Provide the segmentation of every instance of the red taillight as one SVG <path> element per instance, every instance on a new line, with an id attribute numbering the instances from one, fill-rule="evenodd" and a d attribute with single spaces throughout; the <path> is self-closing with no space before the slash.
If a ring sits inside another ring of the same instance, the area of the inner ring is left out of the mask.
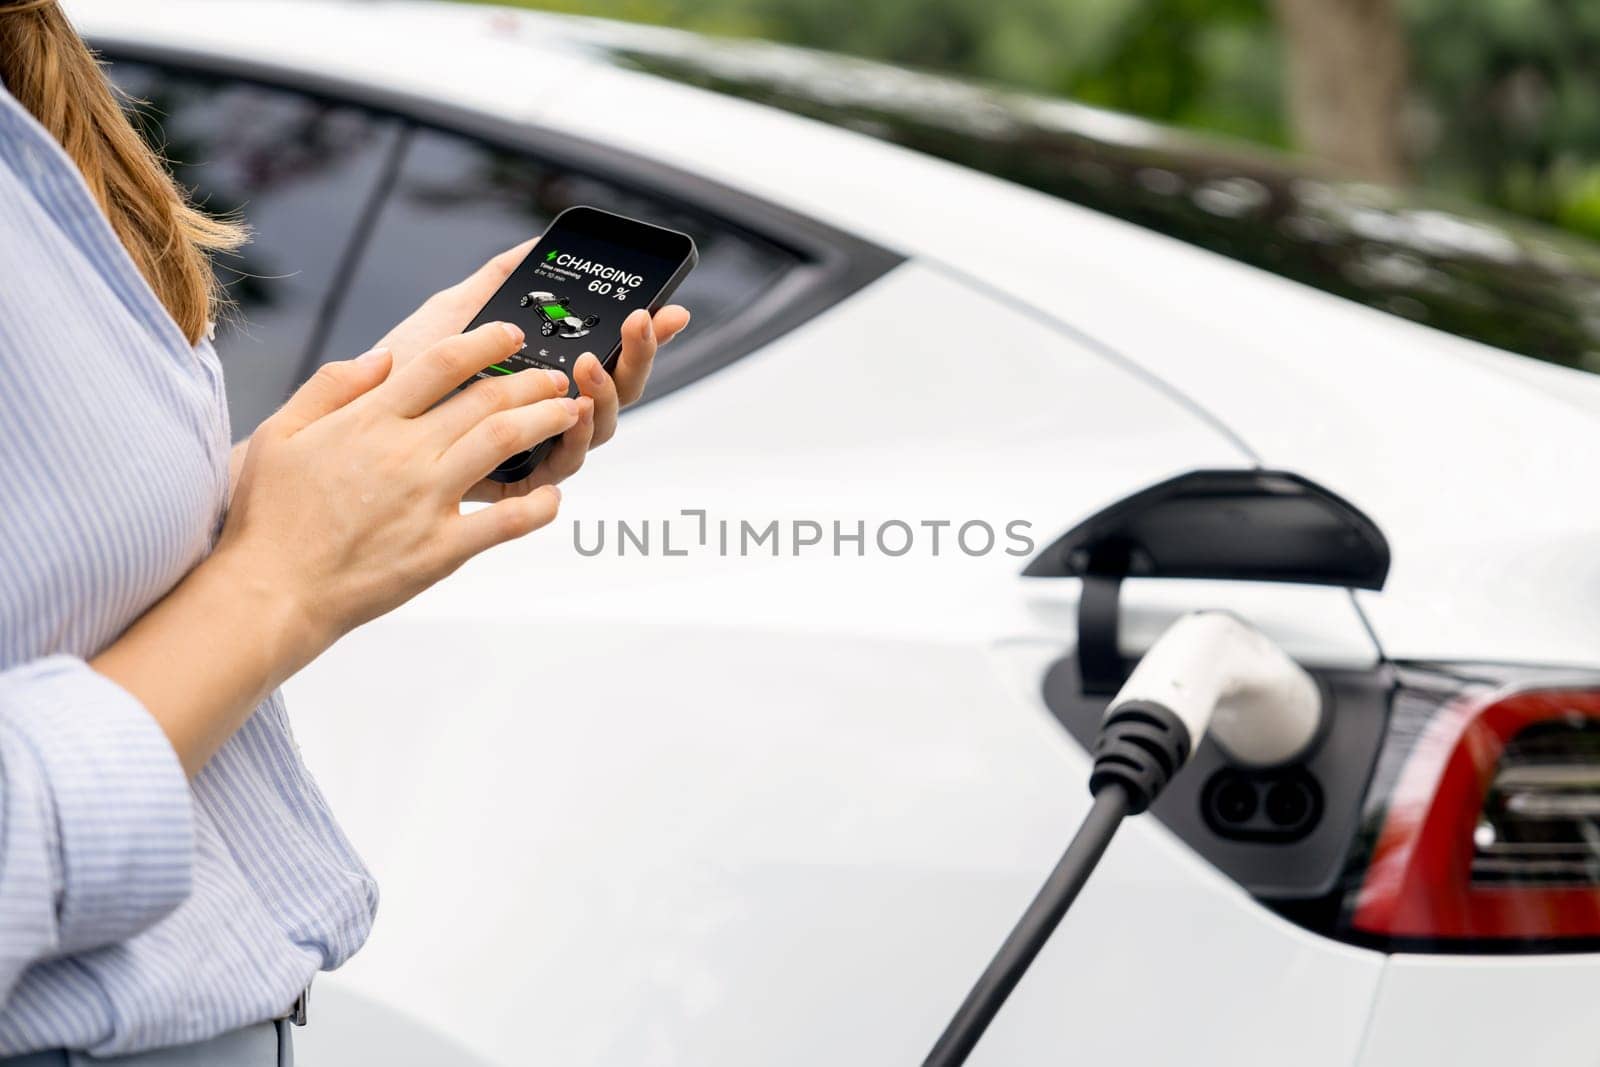
<path id="1" fill-rule="evenodd" d="M 1392 789 L 1350 921 L 1362 933 L 1397 939 L 1535 939 L 1600 937 L 1600 688 L 1551 688 L 1456 700 L 1441 707 L 1417 738 Z"/>

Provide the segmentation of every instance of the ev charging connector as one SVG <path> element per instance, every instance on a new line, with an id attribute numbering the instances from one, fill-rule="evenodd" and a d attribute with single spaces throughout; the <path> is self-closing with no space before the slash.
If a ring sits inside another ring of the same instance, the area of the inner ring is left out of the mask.
<path id="1" fill-rule="evenodd" d="M 1267 637 L 1232 614 L 1200 611 L 1183 617 L 1169 627 L 1145 655 L 1108 706 L 1094 748 L 1090 790 L 1096 799 L 1078 832 L 1038 894 L 966 998 L 924 1062 L 924 1067 L 957 1067 L 964 1062 L 1081 890 L 1125 816 L 1144 812 L 1188 760 L 1208 730 L 1231 760 L 1254 769 L 1286 763 L 1304 754 L 1317 737 L 1324 709 L 1320 689 L 1312 677 Z"/>
<path id="2" fill-rule="evenodd" d="M 1184 764 L 1208 731 L 1233 764 L 1256 769 L 1288 763 L 1305 753 L 1318 734 L 1322 716 L 1322 694 L 1315 680 L 1267 637 L 1232 614 L 1212 611 L 1187 614 L 1171 625 L 1143 657 L 1106 709 L 1095 747 L 1096 764 L 1089 786 L 1096 796 L 1107 783 L 1120 782 L 1130 794 L 1130 815 L 1142 812 Z"/>

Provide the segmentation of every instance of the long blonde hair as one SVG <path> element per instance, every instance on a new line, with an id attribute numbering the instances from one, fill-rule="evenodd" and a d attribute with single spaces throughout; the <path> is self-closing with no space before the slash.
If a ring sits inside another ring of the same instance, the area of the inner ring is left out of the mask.
<path id="1" fill-rule="evenodd" d="M 246 228 L 237 222 L 210 217 L 192 206 L 161 160 L 136 131 L 99 64 L 55 0 L 0 0 L 0 81 L 66 150 L 144 277 L 190 342 L 197 343 L 224 300 L 209 258 L 213 252 L 236 250 L 247 238 Z"/>

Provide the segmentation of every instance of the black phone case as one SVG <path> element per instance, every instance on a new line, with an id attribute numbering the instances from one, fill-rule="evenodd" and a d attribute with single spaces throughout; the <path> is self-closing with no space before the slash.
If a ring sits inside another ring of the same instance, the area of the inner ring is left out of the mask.
<path id="1" fill-rule="evenodd" d="M 515 483 L 529 476 L 552 450 L 558 439 L 552 437 L 531 450 L 511 456 L 487 475 L 489 480 L 505 484 Z M 652 316 L 667 303 L 681 282 L 698 263 L 698 249 L 691 244 L 690 255 L 668 280 L 646 309 Z M 612 373 L 621 351 L 622 342 L 620 334 L 617 343 L 601 363 L 608 374 Z M 579 397 L 578 387 L 569 374 L 569 398 Z"/>

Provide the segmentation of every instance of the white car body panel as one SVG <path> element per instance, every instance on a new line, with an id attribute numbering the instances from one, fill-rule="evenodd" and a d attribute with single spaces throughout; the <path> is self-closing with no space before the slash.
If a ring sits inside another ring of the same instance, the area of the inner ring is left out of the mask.
<path id="1" fill-rule="evenodd" d="M 359 632 L 291 689 L 303 735 L 333 802 L 385 886 L 378 933 L 346 970 L 324 979 L 435 1027 L 490 1063 L 891 1064 L 916 1062 L 1049 868 L 1086 807 L 1087 756 L 1066 743 L 1032 692 L 1008 676 L 1034 680 L 1058 642 L 983 648 L 844 633 L 785 635 L 704 622 L 624 627 L 566 621 L 556 608 L 516 627 L 463 620 Z M 973 1061 L 997 1065 L 1058 1063 L 1063 1050 L 1095 1060 L 1114 1058 L 1153 1011 L 1214 1063 L 1277 1065 L 1288 1048 L 1306 1064 L 1353 1064 L 1383 957 L 1323 940 L 1273 918 L 1153 823 L 1132 824 Z M 550 650 L 510 680 L 499 669 L 474 685 L 457 666 L 508 640 Z M 630 649 L 627 671 L 615 670 L 614 644 Z M 1224 980 L 1242 964 L 1266 980 Z M 542 695 L 537 707 L 519 695 L 517 681 Z M 1165 1062 L 1160 1047 L 1131 1062 Z M 396 707 L 419 711 L 397 723 Z"/>
<path id="2" fill-rule="evenodd" d="M 1595 1006 L 1600 995 L 1600 976 L 1591 957 L 1554 958 L 1460 958 L 1395 955 L 1387 965 L 1359 1067 L 1414 1067 L 1419 1064 L 1592 1064 L 1596 1057 Z"/>
<path id="3" fill-rule="evenodd" d="M 1355 600 L 1342 590 L 1167 581 L 1126 584 L 1124 642 L 1135 653 L 1185 609 L 1233 607 L 1312 666 L 1358 666 L 1388 657 L 1600 666 L 1600 466 L 1595 379 L 1521 360 L 1356 306 L 1042 195 L 835 128 L 595 63 L 581 47 L 540 47 L 542 34 L 684 42 L 672 34 L 451 4 L 75 0 L 86 31 L 298 68 L 535 123 L 549 113 L 607 143 L 696 172 L 896 249 L 911 261 L 817 320 L 711 377 L 639 410 L 570 488 L 560 527 L 491 553 L 397 613 L 354 634 L 292 683 L 289 696 L 309 762 L 385 889 L 370 947 L 318 986 L 301 1058 L 310 1067 L 458 1048 L 488 1064 L 893 1064 L 918 1062 L 1087 809 L 1087 755 L 1056 726 L 1037 695 L 1043 668 L 1073 641 L 1076 582 L 1021 578 L 1013 556 L 582 558 L 568 523 L 673 518 L 685 507 L 736 520 L 1027 519 L 1038 546 L 1110 502 L 1185 469 L 1266 464 L 1314 477 L 1373 516 L 1395 547 L 1389 586 Z M 1272 915 L 1151 819 L 1133 820 L 972 1061 L 1000 1065 L 1083 1062 L 1346 1065 L 1592 1063 L 1585 1011 L 1600 980 L 1600 957 L 1390 957 L 1319 938 Z M 984 305 L 982 333 L 953 331 L 937 312 L 954 301 Z"/>

